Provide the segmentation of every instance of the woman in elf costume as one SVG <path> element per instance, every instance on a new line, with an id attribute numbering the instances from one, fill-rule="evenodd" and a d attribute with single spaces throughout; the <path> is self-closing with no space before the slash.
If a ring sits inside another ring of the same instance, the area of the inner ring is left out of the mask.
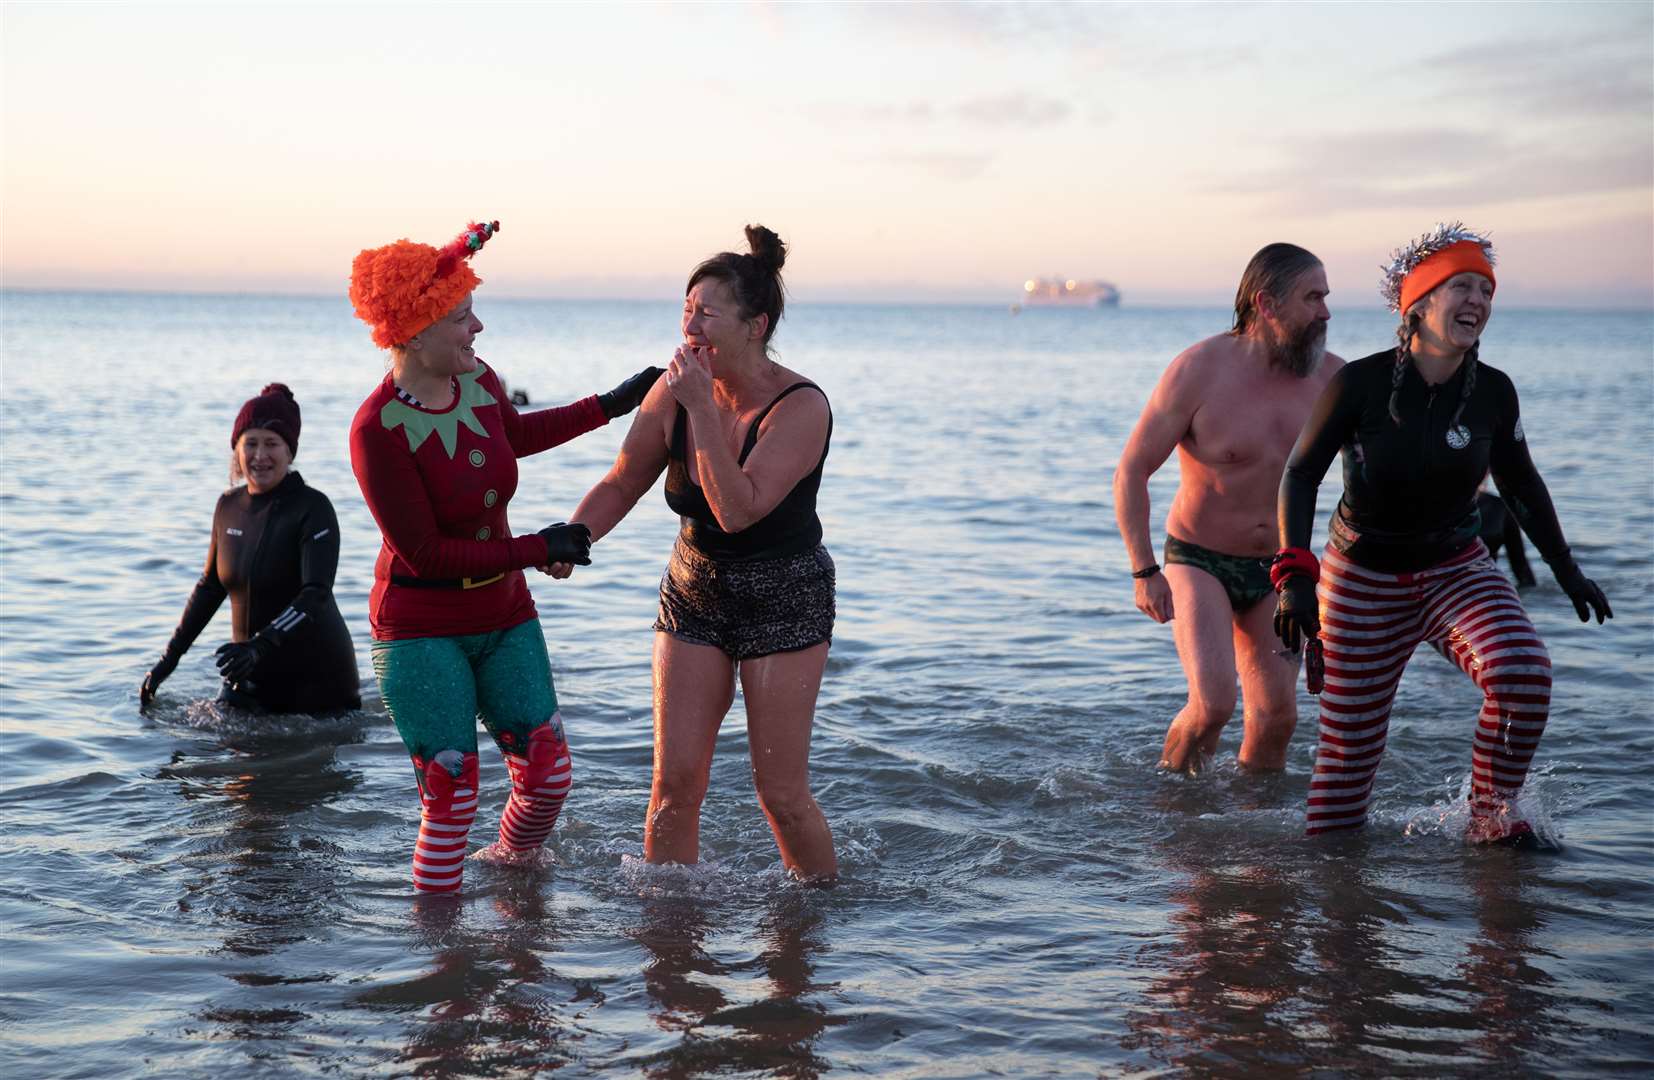
<path id="1" fill-rule="evenodd" d="M 480 718 L 504 755 L 513 786 L 500 822 L 499 844 L 512 853 L 538 848 L 551 831 L 570 787 L 570 760 L 542 630 L 522 570 L 557 563 L 589 564 L 590 534 L 584 525 L 557 524 L 523 535 L 513 535 L 505 511 L 518 483 L 517 459 L 557 446 L 635 409 L 662 369 L 647 368 L 618 387 L 559 408 L 518 414 L 499 378 L 472 350 L 483 325 L 473 313 L 472 292 L 481 282 L 467 261 L 499 230 L 498 221 L 472 225 L 445 249 L 405 240 L 361 252 L 353 262 L 350 295 L 357 315 L 371 327 L 375 343 L 391 352 L 391 370 L 358 409 L 349 435 L 353 469 L 383 538 L 370 599 L 373 662 L 388 711 L 412 758 L 423 811 L 413 859 L 413 885 L 422 892 L 452 892 L 460 889 L 468 833 L 476 812 L 478 785 L 476 720 Z"/>

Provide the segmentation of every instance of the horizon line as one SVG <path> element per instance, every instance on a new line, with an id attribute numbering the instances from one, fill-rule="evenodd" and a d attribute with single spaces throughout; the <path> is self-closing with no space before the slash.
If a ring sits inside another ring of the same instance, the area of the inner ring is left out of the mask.
<path id="1" fill-rule="evenodd" d="M 871 299 L 828 296 L 801 300 L 788 297 L 794 305 L 808 306 L 832 304 L 883 307 L 921 307 L 1018 308 L 1037 311 L 1062 310 L 1099 311 L 1126 309 L 1228 309 L 1229 301 L 1171 301 L 1154 299 L 1094 307 L 1023 306 L 1013 300 L 913 298 L 909 299 Z M 349 301 L 346 294 L 299 290 L 237 290 L 129 288 L 117 286 L 76 287 L 0 285 L 0 293 L 222 298 L 277 298 Z M 502 293 L 489 295 L 488 301 L 582 303 L 676 303 L 675 296 L 648 297 L 633 295 L 592 296 Z M 1530 304 L 1519 301 L 1503 305 L 1503 310 L 1540 311 L 1635 313 L 1654 314 L 1654 301 L 1643 304 L 1606 304 L 1586 305 Z M 1382 302 L 1339 306 L 1345 311 L 1386 311 Z"/>

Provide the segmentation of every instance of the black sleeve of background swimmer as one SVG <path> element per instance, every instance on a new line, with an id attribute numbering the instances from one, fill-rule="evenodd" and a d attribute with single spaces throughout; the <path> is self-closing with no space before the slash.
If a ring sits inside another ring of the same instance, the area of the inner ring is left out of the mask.
<path id="1" fill-rule="evenodd" d="M 1348 442 L 1360 413 L 1359 394 L 1351 365 L 1346 365 L 1333 376 L 1313 407 L 1288 460 L 1279 491 L 1278 522 L 1283 547 L 1307 548 L 1311 542 L 1317 490 L 1329 467 L 1343 445 Z"/>
<path id="2" fill-rule="evenodd" d="M 217 540 L 220 529 L 219 513 L 215 511 L 205 569 L 192 590 L 180 620 L 164 652 L 164 658 L 174 664 L 184 655 L 211 620 L 228 593 L 218 577 L 216 566 Z"/>
<path id="3" fill-rule="evenodd" d="M 1499 417 L 1490 453 L 1490 469 L 1495 483 L 1508 508 L 1546 561 L 1553 563 L 1568 557 L 1569 551 L 1548 489 L 1533 463 L 1521 424 L 1519 402 L 1514 385 L 1503 373 L 1489 371 L 1489 382 L 1496 383 L 1499 396 Z"/>
<path id="4" fill-rule="evenodd" d="M 1518 584 L 1532 584 L 1534 580 L 1533 572 L 1527 558 L 1519 525 L 1514 515 L 1506 513 L 1503 522 L 1503 545 L 1513 573 Z"/>
<path id="5" fill-rule="evenodd" d="M 296 596 L 257 635 L 276 645 L 295 635 L 301 635 L 316 625 L 317 615 L 332 603 L 332 589 L 336 573 L 339 550 L 339 533 L 336 515 L 328 499 L 318 492 L 310 491 L 297 522 L 296 537 L 301 586 Z"/>

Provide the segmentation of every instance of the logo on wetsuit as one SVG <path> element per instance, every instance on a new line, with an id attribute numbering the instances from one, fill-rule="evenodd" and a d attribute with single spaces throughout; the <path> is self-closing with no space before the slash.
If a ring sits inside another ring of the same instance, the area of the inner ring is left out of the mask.
<path id="1" fill-rule="evenodd" d="M 1463 425 L 1456 425 L 1446 433 L 1446 441 L 1448 446 L 1455 450 L 1461 450 L 1467 447 L 1471 441 L 1471 432 Z"/>

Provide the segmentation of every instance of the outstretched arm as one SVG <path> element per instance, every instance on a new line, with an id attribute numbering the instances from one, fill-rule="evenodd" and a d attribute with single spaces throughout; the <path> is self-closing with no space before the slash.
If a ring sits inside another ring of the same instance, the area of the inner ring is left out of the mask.
<path id="1" fill-rule="evenodd" d="M 663 381 L 657 381 L 647 394 L 623 442 L 614 464 L 602 480 L 590 489 L 572 515 L 570 522 L 587 525 L 594 541 L 602 538 L 618 524 L 652 486 L 666 467 L 668 452 L 665 434 L 667 420 L 675 410 L 676 404 Z"/>
<path id="2" fill-rule="evenodd" d="M 562 407 L 519 413 L 503 391 L 498 395 L 503 427 L 516 455 L 520 458 L 557 446 L 636 409 L 664 369 L 649 366 L 611 390 L 584 398 Z"/>
<path id="3" fill-rule="evenodd" d="M 1311 541 L 1318 488 L 1333 460 L 1354 433 L 1361 410 L 1348 366 L 1336 372 L 1313 406 L 1287 462 L 1278 495 L 1278 527 L 1280 548 L 1308 548 Z"/>
<path id="4" fill-rule="evenodd" d="M 400 434 L 362 425 L 353 428 L 350 441 L 352 467 L 369 509 L 392 551 L 421 578 L 481 577 L 548 562 L 548 538 L 539 534 L 484 540 L 461 539 L 443 535 L 423 479 L 405 441 Z"/>
<path id="5" fill-rule="evenodd" d="M 215 513 L 205 568 L 191 592 L 180 620 L 161 657 L 147 674 L 140 688 L 140 705 L 149 705 L 155 693 L 215 614 L 227 594 L 216 572 L 217 517 Z"/>
<path id="6" fill-rule="evenodd" d="M 1501 412 L 1502 420 L 1494 435 L 1490 464 L 1494 482 L 1511 513 L 1534 543 L 1560 585 L 1572 602 L 1581 621 L 1588 621 L 1594 612 L 1598 624 L 1613 615 L 1606 597 L 1594 581 L 1586 578 L 1572 557 L 1546 485 L 1534 465 L 1520 424 L 1519 401 L 1512 385 Z"/>
<path id="7" fill-rule="evenodd" d="M 1198 401 L 1190 354 L 1186 353 L 1173 360 L 1156 385 L 1145 408 L 1128 439 L 1112 480 L 1116 521 L 1134 574 L 1156 564 L 1150 532 L 1149 478 L 1164 464 L 1191 426 Z M 1158 571 L 1134 580 L 1134 598 L 1137 608 L 1161 624 L 1175 617 L 1170 586 Z"/>
<path id="8" fill-rule="evenodd" d="M 1340 448 L 1353 436 L 1361 407 L 1347 366 L 1335 373 L 1315 404 L 1288 459 L 1278 494 L 1278 533 L 1282 553 L 1271 573 L 1280 597 L 1275 618 L 1275 630 L 1288 650 L 1297 653 L 1301 640 L 1314 640 L 1320 633 L 1314 577 L 1291 571 L 1291 566 L 1305 562 L 1313 569 L 1313 554 L 1306 554 L 1311 540 L 1318 487 Z M 1297 560 L 1286 561 L 1294 548 L 1301 554 Z"/>

